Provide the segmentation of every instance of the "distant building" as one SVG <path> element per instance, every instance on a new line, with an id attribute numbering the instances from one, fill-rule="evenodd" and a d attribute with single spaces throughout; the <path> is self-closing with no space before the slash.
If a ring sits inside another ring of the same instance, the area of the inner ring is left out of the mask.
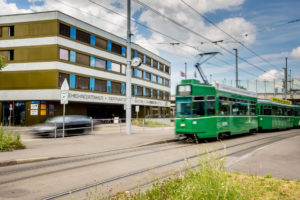
<path id="1" fill-rule="evenodd" d="M 126 40 L 109 33 L 82 21 L 57 11 L 37 13 L 0 16 L 0 55 L 4 56 L 8 65 L 0 72 L 0 122 L 4 125 L 9 124 L 10 108 L 11 107 L 12 125 L 29 125 L 39 123 L 50 117 L 62 115 L 62 106 L 60 102 L 60 86 L 66 77 L 70 86 L 69 103 L 66 107 L 66 114 L 80 114 L 98 118 L 125 117 L 124 105 L 126 98 L 125 94 L 126 70 Z M 170 117 L 170 62 L 135 44 L 132 44 L 132 57 L 140 57 L 143 63 L 139 68 L 132 68 L 132 113 L 135 118 L 135 106 L 139 106 L 139 117 Z"/>

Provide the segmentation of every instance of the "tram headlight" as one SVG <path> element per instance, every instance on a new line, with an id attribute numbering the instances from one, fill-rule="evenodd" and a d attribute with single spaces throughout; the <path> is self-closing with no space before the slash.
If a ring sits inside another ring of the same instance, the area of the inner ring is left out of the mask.
<path id="1" fill-rule="evenodd" d="M 197 121 L 193 121 L 193 124 L 196 125 L 197 123 Z"/>

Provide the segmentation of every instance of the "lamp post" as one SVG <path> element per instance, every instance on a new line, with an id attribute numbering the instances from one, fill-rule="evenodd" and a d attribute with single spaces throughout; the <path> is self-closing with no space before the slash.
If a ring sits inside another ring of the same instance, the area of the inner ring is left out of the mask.
<path id="1" fill-rule="evenodd" d="M 131 134 L 131 92 L 131 20 L 131 0 L 127 0 L 127 49 L 127 59 L 126 78 L 126 134 Z"/>

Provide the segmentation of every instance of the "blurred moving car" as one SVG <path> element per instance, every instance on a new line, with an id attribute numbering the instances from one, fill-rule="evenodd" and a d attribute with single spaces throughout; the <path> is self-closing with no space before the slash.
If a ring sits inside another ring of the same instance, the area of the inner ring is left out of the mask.
<path id="1" fill-rule="evenodd" d="M 70 116 L 65 116 L 65 135 L 75 134 L 82 133 L 86 133 L 90 131 L 91 131 L 92 126 L 92 122 L 90 118 L 86 116 L 78 115 L 68 115 Z M 32 131 L 38 135 L 54 137 L 55 135 L 55 127 L 56 129 L 56 134 L 57 138 L 62 136 L 63 122 L 63 116 L 58 116 L 46 120 L 45 123 L 36 125 L 32 127 Z M 98 124 L 98 122 L 95 123 Z"/>

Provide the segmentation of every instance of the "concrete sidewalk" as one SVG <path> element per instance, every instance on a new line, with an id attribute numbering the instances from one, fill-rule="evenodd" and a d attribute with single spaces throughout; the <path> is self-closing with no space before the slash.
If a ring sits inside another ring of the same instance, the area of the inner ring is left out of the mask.
<path id="1" fill-rule="evenodd" d="M 60 158 L 67 157 L 90 154 L 133 147 L 154 143 L 172 141 L 175 139 L 174 132 L 174 127 L 168 127 L 148 128 L 137 128 L 133 129 L 132 134 L 128 136 L 126 133 L 122 133 L 118 130 L 106 130 L 94 131 L 92 135 L 84 135 L 61 138 L 37 138 L 27 132 L 21 132 L 21 137 L 27 148 L 23 150 L 16 150 L 12 152 L 0 152 L 0 166 L 4 166 L 32 162 L 41 161 Z"/>

